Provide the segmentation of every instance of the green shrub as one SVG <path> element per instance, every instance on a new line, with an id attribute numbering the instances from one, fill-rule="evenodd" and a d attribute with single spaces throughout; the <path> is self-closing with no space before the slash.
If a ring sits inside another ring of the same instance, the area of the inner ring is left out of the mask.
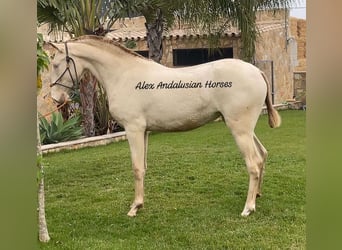
<path id="1" fill-rule="evenodd" d="M 108 122 L 110 118 L 110 114 L 109 112 L 107 96 L 102 86 L 98 84 L 97 93 L 97 98 L 95 98 L 95 109 L 94 113 L 95 127 L 95 135 L 103 135 L 107 133 L 108 127 Z"/>
<path id="2" fill-rule="evenodd" d="M 77 139 L 81 137 L 83 133 L 83 129 L 80 125 L 80 117 L 76 116 L 64 121 L 61 113 L 57 112 L 52 114 L 52 119 L 49 123 L 45 117 L 41 117 L 40 120 L 39 127 L 41 139 L 42 144 L 48 144 L 55 143 L 72 140 Z"/>

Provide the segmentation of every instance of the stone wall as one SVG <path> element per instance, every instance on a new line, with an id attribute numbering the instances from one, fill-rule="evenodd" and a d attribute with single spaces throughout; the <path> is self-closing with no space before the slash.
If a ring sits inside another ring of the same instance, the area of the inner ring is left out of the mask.
<path id="1" fill-rule="evenodd" d="M 296 101 L 300 101 L 304 105 L 306 105 L 306 20 L 302 19 L 292 18 L 290 20 L 290 32 L 291 36 L 295 39 L 297 47 L 297 59 L 298 63 L 295 68 L 294 77 L 294 96 Z"/>
<path id="2" fill-rule="evenodd" d="M 295 100 L 302 102 L 304 104 L 306 104 L 306 72 L 304 71 L 297 71 L 295 72 L 294 73 L 294 92 Z"/>
<path id="3" fill-rule="evenodd" d="M 257 65 L 263 63 L 266 68 L 261 68 L 261 70 L 266 71 L 270 82 L 272 75 L 270 67 L 273 61 L 274 94 L 274 103 L 282 103 L 289 99 L 293 99 L 293 65 L 291 61 L 291 52 L 288 46 L 287 41 L 288 31 L 285 22 L 285 11 L 273 17 L 272 13 L 266 12 L 264 21 L 260 25 L 260 36 L 257 38 L 255 60 Z M 270 21 L 273 25 L 267 25 Z"/>
<path id="4" fill-rule="evenodd" d="M 299 19 L 291 17 L 290 20 L 290 34 L 295 40 L 297 44 L 297 58 L 298 64 L 295 68 L 296 71 L 306 71 L 306 20 L 303 19 Z"/>
<path id="5" fill-rule="evenodd" d="M 278 21 L 284 21 L 286 16 L 288 16 L 288 11 L 284 9 L 280 9 L 275 12 L 273 10 L 259 11 L 257 12 L 256 16 L 256 20 L 258 23 L 263 22 L 273 22 L 271 23 Z"/>

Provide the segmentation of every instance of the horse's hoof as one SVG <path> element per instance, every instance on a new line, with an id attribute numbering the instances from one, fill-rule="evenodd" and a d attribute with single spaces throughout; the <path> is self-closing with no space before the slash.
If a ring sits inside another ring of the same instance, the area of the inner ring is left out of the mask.
<path id="1" fill-rule="evenodd" d="M 144 204 L 140 203 L 139 204 L 133 203 L 130 210 L 127 215 L 130 217 L 135 217 L 137 215 L 137 211 L 144 206 L 142 205 Z"/>
<path id="2" fill-rule="evenodd" d="M 245 217 L 249 216 L 253 211 L 254 213 L 256 209 L 254 208 L 246 208 L 242 211 L 241 216 Z"/>
<path id="3" fill-rule="evenodd" d="M 137 213 L 137 211 L 133 211 L 131 210 L 126 214 L 130 217 L 135 217 Z"/>

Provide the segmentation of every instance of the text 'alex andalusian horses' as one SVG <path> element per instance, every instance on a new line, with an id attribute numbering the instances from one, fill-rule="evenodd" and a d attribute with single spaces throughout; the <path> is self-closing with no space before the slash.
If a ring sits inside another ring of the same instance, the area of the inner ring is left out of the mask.
<path id="1" fill-rule="evenodd" d="M 144 177 L 147 166 L 147 154 L 148 136 L 147 131 L 184 131 L 196 128 L 222 116 L 226 124 L 230 129 L 246 163 L 249 176 L 249 186 L 245 206 L 242 212 L 242 216 L 248 216 L 255 208 L 256 198 L 260 193 L 267 151 L 255 135 L 254 130 L 264 102 L 267 107 L 270 127 L 280 127 L 281 120 L 278 113 L 271 104 L 269 84 L 263 72 L 251 64 L 235 59 L 225 59 L 185 68 L 169 68 L 144 58 L 109 39 L 90 36 L 85 36 L 60 45 L 54 45 L 58 50 L 52 63 L 51 84 L 51 95 L 57 102 L 63 102 L 69 98 L 70 92 L 77 87 L 77 81 L 85 70 L 89 70 L 99 81 L 103 86 L 108 96 L 109 110 L 114 119 L 125 128 L 130 148 L 133 169 L 135 180 L 135 198 L 127 215 L 135 216 L 139 208 L 143 206 L 144 198 Z"/>

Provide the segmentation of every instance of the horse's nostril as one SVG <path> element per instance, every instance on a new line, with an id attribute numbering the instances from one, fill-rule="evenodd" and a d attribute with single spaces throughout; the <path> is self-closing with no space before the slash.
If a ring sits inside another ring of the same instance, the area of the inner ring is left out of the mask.
<path id="1" fill-rule="evenodd" d="M 56 93 L 52 92 L 51 95 L 51 97 L 53 101 L 57 106 L 61 105 L 67 101 L 69 100 L 69 98 L 67 94 L 63 93 Z"/>
<path id="2" fill-rule="evenodd" d="M 63 93 L 61 98 L 62 102 L 63 103 L 68 102 L 72 101 L 71 100 L 70 96 L 66 93 Z"/>
<path id="3" fill-rule="evenodd" d="M 62 103 L 57 100 L 53 98 L 52 99 L 55 105 L 56 104 L 58 105 Z"/>

